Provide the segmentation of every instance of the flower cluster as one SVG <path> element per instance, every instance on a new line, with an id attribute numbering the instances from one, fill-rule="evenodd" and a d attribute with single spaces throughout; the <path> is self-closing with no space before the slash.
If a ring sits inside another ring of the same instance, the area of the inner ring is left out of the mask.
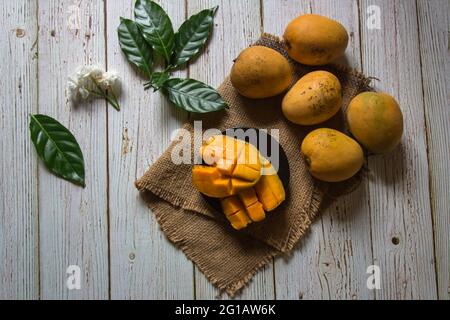
<path id="1" fill-rule="evenodd" d="M 76 102 L 94 97 L 98 97 L 105 98 L 112 106 L 118 110 L 120 110 L 119 104 L 117 98 L 121 91 L 121 86 L 120 79 L 117 73 L 113 71 L 105 72 L 99 65 L 93 65 L 89 66 L 82 66 L 77 69 L 74 75 L 70 76 L 68 80 L 68 93 L 72 101 Z"/>

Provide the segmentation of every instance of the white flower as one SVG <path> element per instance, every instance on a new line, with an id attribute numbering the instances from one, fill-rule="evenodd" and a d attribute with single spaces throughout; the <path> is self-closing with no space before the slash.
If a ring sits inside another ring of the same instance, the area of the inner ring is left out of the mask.
<path id="1" fill-rule="evenodd" d="M 100 79 L 98 81 L 101 87 L 105 90 L 111 90 L 117 95 L 119 95 L 121 91 L 121 85 L 119 76 L 117 72 L 113 71 L 109 71 L 105 73 L 104 73 Z"/>
<path id="2" fill-rule="evenodd" d="M 91 97 L 102 97 L 108 100 L 114 107 L 118 108 L 117 98 L 121 91 L 121 85 L 119 75 L 114 71 L 105 72 L 99 65 L 92 65 L 90 66 L 85 66 L 79 67 L 73 75 L 68 78 L 68 93 L 71 100 L 75 102 L 82 100 L 85 100 Z"/>

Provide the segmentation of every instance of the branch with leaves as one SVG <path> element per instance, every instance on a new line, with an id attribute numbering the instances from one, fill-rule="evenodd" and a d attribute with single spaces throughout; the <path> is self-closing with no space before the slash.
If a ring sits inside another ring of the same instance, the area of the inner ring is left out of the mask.
<path id="1" fill-rule="evenodd" d="M 197 113 L 205 113 L 217 111 L 227 107 L 226 103 L 215 89 L 202 82 L 192 79 L 171 78 L 171 72 L 184 67 L 202 51 L 210 35 L 214 24 L 214 17 L 218 7 L 204 10 L 186 20 L 175 34 L 169 15 L 158 4 L 149 0 L 137 0 L 135 5 L 134 14 L 135 20 L 121 18 L 118 34 L 120 46 L 128 61 L 144 73 L 149 80 L 145 85 L 145 89 L 151 88 L 155 91 L 161 90 L 173 104 L 187 111 Z M 154 72 L 154 56 L 161 56 L 164 60 L 163 71 Z"/>

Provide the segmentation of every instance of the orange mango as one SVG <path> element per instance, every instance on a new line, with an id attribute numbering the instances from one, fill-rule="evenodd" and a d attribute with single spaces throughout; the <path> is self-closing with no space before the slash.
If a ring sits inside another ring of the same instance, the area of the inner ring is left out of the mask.
<path id="1" fill-rule="evenodd" d="M 276 171 L 270 162 L 264 159 L 263 166 L 263 173 L 264 173 L 258 183 L 254 187 L 259 200 L 262 204 L 265 211 L 269 212 L 275 209 L 285 200 L 286 196 L 284 187 Z"/>
<path id="2" fill-rule="evenodd" d="M 207 140 L 201 148 L 200 153 L 206 165 L 194 165 L 192 173 L 193 183 L 197 190 L 210 197 L 219 198 L 229 197 L 254 186 L 259 180 L 261 176 L 261 162 L 259 152 L 253 145 L 231 137 L 223 135 L 214 136 Z"/>
<path id="3" fill-rule="evenodd" d="M 285 199 L 285 190 L 281 181 L 272 165 L 266 159 L 262 158 L 263 166 L 266 170 L 254 187 L 246 189 L 235 195 L 220 199 L 223 212 L 233 227 L 238 230 L 243 229 L 253 222 L 258 222 L 264 220 L 266 216 L 266 212 L 272 211 L 278 207 Z"/>

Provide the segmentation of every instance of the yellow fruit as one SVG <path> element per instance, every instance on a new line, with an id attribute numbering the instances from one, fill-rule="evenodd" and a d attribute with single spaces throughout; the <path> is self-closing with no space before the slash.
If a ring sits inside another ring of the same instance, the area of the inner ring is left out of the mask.
<path id="1" fill-rule="evenodd" d="M 262 159 L 265 168 L 264 173 L 258 182 L 254 187 L 243 190 L 239 194 L 224 198 L 220 200 L 223 212 L 233 227 L 238 230 L 243 229 L 253 222 L 258 222 L 264 220 L 267 212 L 275 210 L 285 199 L 285 190 L 282 183 L 270 162 L 265 159 Z"/>
<path id="2" fill-rule="evenodd" d="M 263 170 L 264 173 L 254 188 L 256 192 L 257 196 L 259 200 L 263 206 L 264 210 L 268 212 L 272 211 L 278 207 L 284 201 L 286 197 L 285 190 L 281 181 L 277 173 L 270 162 L 266 159 L 262 159 Z"/>
<path id="3" fill-rule="evenodd" d="M 221 198 L 221 203 L 223 211 L 225 215 L 230 222 L 233 228 L 237 230 L 244 229 L 247 225 L 251 223 L 251 221 L 246 212 L 245 206 L 241 202 L 237 196 L 232 196 L 222 199 Z"/>
<path id="4" fill-rule="evenodd" d="M 197 190 L 206 195 L 211 197 L 218 198 L 228 197 L 253 186 L 260 180 L 262 167 L 259 152 L 253 145 L 237 139 L 222 135 L 218 135 L 210 138 L 202 147 L 200 151 L 203 159 L 207 165 L 196 165 L 193 167 L 192 174 L 193 183 Z"/>
<path id="5" fill-rule="evenodd" d="M 282 110 L 286 118 L 292 122 L 301 125 L 313 125 L 321 123 L 333 117 L 340 109 L 342 105 L 342 90 L 341 85 L 337 77 L 326 71 L 314 71 L 303 76 L 289 91 L 284 98 L 282 104 Z"/>
<path id="6" fill-rule="evenodd" d="M 287 27 L 284 34 L 284 38 L 288 53 L 293 59 L 303 64 L 316 66 L 327 64 L 344 54 L 347 47 L 349 38 L 346 29 L 338 22 L 323 16 L 312 14 L 307 14 L 298 17 L 291 22 Z"/>
<path id="7" fill-rule="evenodd" d="M 403 132 L 403 116 L 399 106 L 395 99 L 389 95 L 384 93 L 368 92 L 364 92 L 352 99 L 347 110 L 347 120 L 349 128 L 354 137 L 364 146 L 373 153 L 386 153 L 393 150 L 400 142 Z"/>
<path id="8" fill-rule="evenodd" d="M 363 150 L 357 142 L 343 133 L 332 129 L 322 128 L 313 131 L 307 135 L 302 144 L 301 149 L 302 155 L 305 160 L 311 174 L 317 179 L 328 182 L 337 182 L 346 180 L 352 177 L 362 168 L 364 160 Z"/>
<path id="9" fill-rule="evenodd" d="M 276 51 L 267 47 L 261 46 L 254 46 L 244 50 L 236 60 L 232 69 L 230 77 L 232 84 L 239 93 L 245 97 L 257 99 L 275 96 L 287 90 L 291 83 L 293 78 L 291 68 L 286 58 Z"/>

